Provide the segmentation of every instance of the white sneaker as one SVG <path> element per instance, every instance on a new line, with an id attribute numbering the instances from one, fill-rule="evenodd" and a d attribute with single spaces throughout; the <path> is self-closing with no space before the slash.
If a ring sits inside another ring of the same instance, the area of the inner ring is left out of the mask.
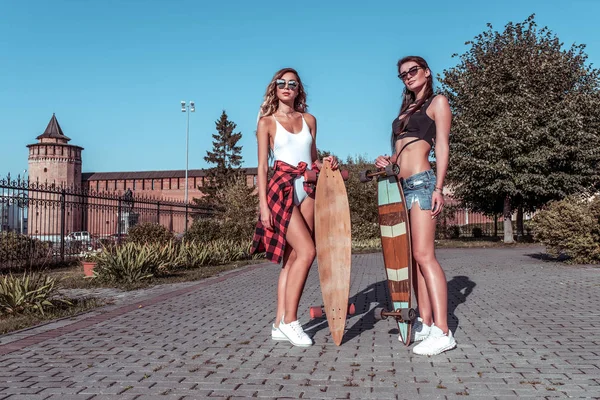
<path id="1" fill-rule="evenodd" d="M 413 353 L 421 355 L 436 355 L 456 347 L 456 342 L 450 330 L 446 336 L 442 330 L 433 324 L 431 327 L 429 336 L 419 344 L 413 348 Z"/>
<path id="2" fill-rule="evenodd" d="M 422 318 L 418 317 L 417 321 L 413 325 L 411 331 L 411 342 L 417 342 L 422 341 L 428 337 L 431 331 L 431 326 L 424 324 Z M 403 341 L 400 335 L 399 337 L 399 341 Z"/>
<path id="3" fill-rule="evenodd" d="M 279 341 L 288 341 L 288 338 L 283 334 L 279 328 L 274 326 L 274 324 L 272 325 L 271 336 L 272 340 Z"/>
<path id="4" fill-rule="evenodd" d="M 288 324 L 284 323 L 283 317 L 278 327 L 280 331 L 293 345 L 300 347 L 308 347 L 313 344 L 312 340 L 303 330 L 298 320 L 292 322 Z"/>

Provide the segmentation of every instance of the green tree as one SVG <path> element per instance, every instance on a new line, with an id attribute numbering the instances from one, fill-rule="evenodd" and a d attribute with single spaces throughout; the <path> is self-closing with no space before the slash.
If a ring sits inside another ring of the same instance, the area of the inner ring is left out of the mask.
<path id="1" fill-rule="evenodd" d="M 599 102 L 599 71 L 586 64 L 585 45 L 572 45 L 568 50 L 546 26 L 539 30 L 532 15 L 522 23 L 507 23 L 503 32 L 493 31 L 490 23 L 487 30 L 466 43 L 471 48 L 459 57 L 461 62 L 438 77 L 442 85 L 442 93 L 448 97 L 454 116 L 450 145 L 450 158 L 448 181 L 452 184 L 456 198 L 476 210 L 491 214 L 501 211 L 504 216 L 504 242 L 513 242 L 511 216 L 515 209 L 521 217 L 524 210 L 533 211 L 550 201 L 587 189 L 600 181 L 600 116 L 597 111 Z"/>
<path id="2" fill-rule="evenodd" d="M 241 153 L 242 147 L 237 144 L 242 136 L 241 132 L 233 133 L 237 125 L 228 119 L 227 113 L 224 109 L 219 119 L 215 123 L 217 132 L 212 135 L 213 139 L 213 146 L 212 151 L 208 151 L 204 159 L 208 163 L 215 166 L 207 169 L 207 177 L 205 186 L 200 188 L 208 197 L 198 202 L 200 203 L 206 202 L 210 205 L 215 205 L 215 196 L 218 189 L 224 186 L 232 179 L 239 175 L 241 171 L 242 158 Z"/>
<path id="3" fill-rule="evenodd" d="M 378 214 L 377 193 L 377 188 L 376 179 L 366 183 L 360 182 L 359 177 L 361 171 L 368 170 L 375 172 L 376 168 L 373 162 L 368 161 L 364 156 L 357 156 L 353 158 L 349 156 L 344 164 L 341 168 L 349 170 L 349 177 L 346 183 L 349 204 L 350 208 L 352 232 L 352 237 L 359 240 L 379 238 Z"/>

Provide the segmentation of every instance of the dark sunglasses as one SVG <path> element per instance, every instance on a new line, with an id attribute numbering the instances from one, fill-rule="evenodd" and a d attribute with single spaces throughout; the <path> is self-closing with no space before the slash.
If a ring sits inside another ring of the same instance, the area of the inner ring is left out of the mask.
<path id="1" fill-rule="evenodd" d="M 298 87 L 298 83 L 294 80 L 291 80 L 287 81 L 287 86 L 290 90 L 294 90 Z M 283 79 L 277 79 L 276 82 L 277 87 L 280 89 L 284 89 L 286 86 L 286 81 Z"/>
<path id="2" fill-rule="evenodd" d="M 401 80 L 405 81 L 407 77 L 413 77 L 417 74 L 419 69 L 423 69 L 422 67 L 418 66 L 414 66 L 407 71 L 398 75 L 398 76 Z"/>

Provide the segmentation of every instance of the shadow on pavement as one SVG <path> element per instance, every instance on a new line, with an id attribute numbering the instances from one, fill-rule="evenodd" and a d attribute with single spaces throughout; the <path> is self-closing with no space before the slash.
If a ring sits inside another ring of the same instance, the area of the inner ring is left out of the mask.
<path id="1" fill-rule="evenodd" d="M 459 324 L 459 320 L 455 313 L 456 308 L 461 304 L 465 302 L 467 297 L 471 294 L 476 284 L 469 277 L 462 275 L 454 276 L 448 283 L 448 320 L 449 328 L 454 333 L 455 333 Z"/>
<path id="2" fill-rule="evenodd" d="M 355 304 L 356 312 L 355 316 L 348 316 L 347 324 L 349 325 L 344 336 L 343 343 L 349 342 L 364 332 L 374 328 L 375 324 L 380 321 L 375 319 L 374 312 L 375 308 L 381 307 L 388 308 L 387 291 L 387 281 L 383 280 L 369 286 L 350 298 L 349 302 Z M 466 299 L 472 292 L 476 284 L 468 276 L 461 275 L 455 276 L 448 282 L 448 319 L 449 327 L 454 333 L 459 325 L 459 319 L 455 316 L 455 311 L 458 306 L 466 301 Z M 310 320 L 308 323 L 303 325 L 303 329 L 312 336 L 323 329 L 328 329 L 327 319 L 324 317 Z M 398 335 L 398 328 L 387 331 L 391 335 Z M 360 317 L 353 323 L 351 322 L 358 316 Z"/>

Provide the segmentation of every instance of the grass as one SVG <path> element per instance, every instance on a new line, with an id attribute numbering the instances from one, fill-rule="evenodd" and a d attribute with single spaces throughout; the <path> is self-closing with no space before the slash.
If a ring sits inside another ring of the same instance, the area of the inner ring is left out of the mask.
<path id="1" fill-rule="evenodd" d="M 106 305 L 107 303 L 100 299 L 89 298 L 85 299 L 69 299 L 73 306 L 61 305 L 47 310 L 44 315 L 37 313 L 28 313 L 13 315 L 5 315 L 0 317 L 0 334 L 4 334 L 22 329 L 28 328 L 46 322 L 72 316 Z"/>
<path id="2" fill-rule="evenodd" d="M 202 267 L 186 270 L 177 270 L 164 275 L 144 280 L 130 284 L 104 282 L 91 278 L 87 278 L 83 275 L 82 268 L 78 266 L 52 271 L 48 273 L 50 275 L 60 280 L 61 288 L 69 289 L 115 288 L 128 291 L 147 288 L 158 285 L 194 281 L 203 279 L 214 276 L 220 273 L 230 271 L 248 265 L 260 263 L 265 263 L 264 259 L 256 260 L 245 260 L 223 265 Z"/>

